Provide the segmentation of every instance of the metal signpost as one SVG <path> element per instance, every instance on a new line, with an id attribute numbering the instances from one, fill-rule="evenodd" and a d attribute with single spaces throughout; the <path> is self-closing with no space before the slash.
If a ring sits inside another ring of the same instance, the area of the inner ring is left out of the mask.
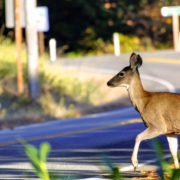
<path id="1" fill-rule="evenodd" d="M 165 7 L 161 8 L 161 12 L 162 16 L 167 17 L 172 16 L 172 20 L 173 24 L 172 23 L 173 32 L 173 36 L 174 48 L 176 51 L 180 51 L 179 42 L 179 20 L 180 10 L 180 6 L 167 6 L 169 7 Z"/>

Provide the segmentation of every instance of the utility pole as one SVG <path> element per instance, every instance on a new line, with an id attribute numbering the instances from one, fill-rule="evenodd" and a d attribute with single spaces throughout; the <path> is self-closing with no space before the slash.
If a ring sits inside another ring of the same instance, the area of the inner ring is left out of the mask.
<path id="1" fill-rule="evenodd" d="M 21 59 L 21 52 L 22 36 L 21 20 L 20 16 L 21 18 L 21 1 L 19 0 L 15 0 L 15 37 L 17 52 L 17 82 L 18 92 L 20 95 L 23 94 L 24 90 L 23 79 L 23 75 Z"/>
<path id="2" fill-rule="evenodd" d="M 26 36 L 27 46 L 28 60 L 27 67 L 28 75 L 28 79 L 29 93 L 32 98 L 35 99 L 39 97 L 39 93 L 38 74 L 38 41 L 36 25 L 36 0 L 26 0 L 25 4 L 26 16 Z"/>

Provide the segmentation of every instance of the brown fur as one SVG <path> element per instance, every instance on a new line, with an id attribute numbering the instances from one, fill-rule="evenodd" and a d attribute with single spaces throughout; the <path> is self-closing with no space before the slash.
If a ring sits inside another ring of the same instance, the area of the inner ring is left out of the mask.
<path id="1" fill-rule="evenodd" d="M 164 92 L 148 92 L 144 90 L 140 79 L 138 69 L 142 64 L 142 60 L 140 56 L 133 53 L 130 58 L 130 66 L 126 67 L 116 75 L 112 79 L 108 81 L 107 85 L 111 87 L 116 87 L 124 85 L 127 87 L 129 87 L 128 90 L 129 97 L 133 106 L 139 113 L 144 123 L 147 128 L 148 129 L 137 136 L 135 146 L 132 157 L 132 162 L 135 169 L 138 163 L 137 160 L 137 153 L 139 146 L 140 142 L 143 140 L 152 138 L 162 134 L 166 134 L 169 139 L 170 148 L 172 150 L 174 145 L 179 146 L 177 143 L 173 145 L 171 142 L 173 138 L 177 138 L 175 134 L 180 134 L 180 94 Z M 173 152 L 173 156 L 176 161 L 176 168 L 179 168 L 177 157 L 176 158 L 177 154 Z"/>

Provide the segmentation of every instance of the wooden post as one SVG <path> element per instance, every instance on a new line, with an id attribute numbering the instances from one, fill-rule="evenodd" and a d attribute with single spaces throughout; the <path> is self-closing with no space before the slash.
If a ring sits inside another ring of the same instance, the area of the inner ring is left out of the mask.
<path id="1" fill-rule="evenodd" d="M 178 47 L 179 35 L 179 18 L 178 14 L 173 14 L 172 18 L 173 22 L 172 26 L 173 24 L 173 37 L 174 47 L 175 51 L 178 51 Z"/>
<path id="2" fill-rule="evenodd" d="M 42 32 L 40 32 L 38 33 L 39 37 L 39 56 L 42 56 L 44 53 L 44 33 Z"/>
<path id="3" fill-rule="evenodd" d="M 20 0 L 15 0 L 15 37 L 17 52 L 17 82 L 18 92 L 19 94 L 23 94 L 24 90 L 23 79 L 23 75 L 21 59 L 21 50 L 22 36 L 22 32 L 20 16 L 21 9 L 20 4 Z"/>
<path id="4" fill-rule="evenodd" d="M 55 61 L 56 59 L 56 53 L 57 55 L 56 50 L 56 41 L 53 37 L 53 39 L 50 39 L 49 43 L 50 53 L 50 59 L 51 61 Z"/>
<path id="5" fill-rule="evenodd" d="M 119 56 L 120 54 L 120 47 L 119 34 L 118 33 L 114 33 L 113 36 L 114 48 L 114 52 L 115 56 Z"/>

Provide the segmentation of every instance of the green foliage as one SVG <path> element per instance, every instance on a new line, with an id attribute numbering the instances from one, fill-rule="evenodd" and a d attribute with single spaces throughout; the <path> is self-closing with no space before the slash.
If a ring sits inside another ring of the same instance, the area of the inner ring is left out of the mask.
<path id="1" fill-rule="evenodd" d="M 133 35 L 127 35 L 120 33 L 119 32 L 120 46 L 121 53 L 124 53 L 136 51 L 151 51 L 163 49 L 168 49 L 172 48 L 172 43 L 170 42 L 162 43 L 158 41 L 152 41 L 151 38 L 147 37 L 140 37 Z M 67 54 L 67 57 L 78 57 L 87 55 L 89 56 L 93 55 L 112 54 L 114 53 L 114 46 L 112 42 L 110 41 L 105 42 L 104 40 L 100 38 L 96 40 L 89 40 L 89 42 L 87 37 L 86 41 L 88 42 L 85 46 L 92 50 L 87 51 L 75 52 L 74 51 Z"/>
<path id="2" fill-rule="evenodd" d="M 34 146 L 29 144 L 25 144 L 24 142 L 25 153 L 27 156 L 29 160 L 35 171 L 35 174 L 40 178 L 43 180 L 50 180 L 50 176 L 47 169 L 46 164 L 47 157 L 49 152 L 50 152 L 51 147 L 50 144 L 46 143 L 42 143 L 40 146 L 39 150 Z"/>
<path id="3" fill-rule="evenodd" d="M 99 39 L 106 43 L 112 42 L 112 34 L 115 32 L 119 32 L 126 35 L 134 35 L 139 38 L 150 38 L 154 45 L 157 40 L 162 44 L 169 42 L 172 42 L 172 31 L 171 17 L 166 18 L 161 16 L 160 9 L 164 6 L 168 6 L 179 5 L 180 0 L 153 0 L 149 1 L 145 0 L 130 0 L 126 1 L 112 0 L 98 0 L 94 1 L 90 0 L 62 0 L 60 4 L 51 3 L 50 1 L 46 0 L 39 0 L 38 3 L 39 6 L 45 5 L 49 7 L 50 17 L 50 21 L 53 26 L 52 27 L 46 36 L 49 40 L 52 36 L 56 38 L 58 43 L 58 48 L 67 45 L 70 47 L 64 52 L 69 54 L 69 56 L 74 56 L 73 52 L 77 55 L 80 51 L 91 54 L 91 51 L 95 51 L 94 47 Z M 69 12 L 71 12 L 71 18 L 69 17 Z M 170 45 L 172 48 L 172 43 Z"/>
<path id="4" fill-rule="evenodd" d="M 108 171 L 107 169 L 105 173 L 109 175 L 107 175 L 108 179 L 110 179 L 108 178 L 115 180 L 122 180 L 123 178 L 120 172 L 118 167 L 114 167 L 110 161 L 110 159 L 106 156 L 104 156 L 103 159 L 103 161 L 105 164 L 109 169 Z"/>
<path id="5" fill-rule="evenodd" d="M 74 180 L 76 178 L 72 176 L 70 177 L 69 175 L 68 177 L 64 176 L 56 175 L 53 173 L 48 172 L 47 165 L 46 167 L 47 162 L 47 158 L 49 153 L 51 149 L 51 148 L 50 144 L 45 142 L 40 144 L 40 145 L 39 149 L 34 146 L 30 144 L 24 143 L 26 142 L 21 141 L 21 142 L 24 147 L 26 156 L 28 157 L 29 161 L 32 166 L 34 170 L 34 172 L 40 179 L 45 180 L 59 180 L 61 179 L 66 180 L 66 179 L 70 180 Z"/>
<path id="6" fill-rule="evenodd" d="M 36 175 L 43 180 L 55 180 L 66 179 L 67 177 L 59 176 L 54 176 L 48 172 L 47 168 L 46 167 L 46 163 L 48 154 L 51 148 L 49 144 L 47 143 L 42 143 L 40 146 L 39 150 L 35 147 L 29 144 L 27 144 L 23 143 L 23 144 L 25 148 L 25 152 L 29 160 L 35 171 Z M 163 180 L 179 180 L 180 173 L 180 169 L 171 169 L 167 162 L 163 160 L 163 152 L 162 145 L 159 140 L 155 139 L 153 142 L 153 147 L 156 151 L 158 159 L 157 163 L 159 167 L 158 171 L 159 177 Z M 108 178 L 109 179 L 117 180 L 121 180 L 124 178 L 123 177 L 118 167 L 114 167 L 110 160 L 107 156 L 103 156 L 102 159 L 107 169 L 103 171 L 104 176 Z M 170 174 L 170 176 L 166 177 L 165 176 L 163 172 L 165 172 L 164 171 Z M 69 177 L 67 178 L 71 180 L 75 178 L 67 176 Z"/>
<path id="7" fill-rule="evenodd" d="M 77 115 L 77 111 L 73 111 L 74 106 L 72 106 L 71 102 L 67 102 L 65 97 L 69 97 L 75 101 L 80 101 L 78 102 L 89 104 L 93 104 L 95 100 L 96 102 L 101 99 L 100 93 L 96 87 L 91 79 L 84 81 L 82 81 L 68 74 L 62 74 L 60 66 L 51 66 L 48 61 L 46 61 L 47 57 L 42 57 L 44 58 L 39 60 L 39 71 L 40 93 L 40 97 L 38 102 L 45 113 L 45 114 L 56 118 L 74 117 Z M 17 80 L 16 57 L 16 46 L 12 41 L 8 39 L 4 39 L 0 45 L 0 64 L 1 62 L 0 71 L 0 95 L 7 96 L 7 98 L 13 98 L 14 95 L 18 96 L 17 90 L 17 86 L 16 82 Z M 23 96 L 19 97 L 16 101 L 11 104 L 9 108 L 13 110 L 22 107 L 26 104 L 32 102 L 28 96 L 27 85 L 27 66 L 26 47 L 23 43 L 22 57 L 23 73 L 25 85 L 25 92 Z M 6 109 L 1 109 L 1 117 L 4 117 L 7 113 Z"/>
<path id="8" fill-rule="evenodd" d="M 49 9 L 49 15 L 50 23 L 51 27 L 48 33 L 46 33 L 46 45 L 48 48 L 48 42 L 53 36 L 57 41 L 57 46 L 60 47 L 68 46 L 68 49 L 64 49 L 65 53 L 69 53 L 69 56 L 73 56 L 73 51 L 77 55 L 81 50 L 85 54 L 94 51 L 94 45 L 96 45 L 98 39 L 99 39 L 106 43 L 112 42 L 112 33 L 117 32 L 127 35 L 134 35 L 137 37 L 150 38 L 154 45 L 158 41 L 162 44 L 172 42 L 172 17 L 162 17 L 160 10 L 163 6 L 176 6 L 180 4 L 180 0 L 133 0 L 124 1 L 116 0 L 94 0 L 96 1 L 88 0 L 61 0 L 61 3 L 57 4 L 52 2 L 48 0 L 37 0 L 38 6 L 47 6 Z M 0 28 L 2 27 L 5 22 L 5 11 L 4 0 L 0 0 Z M 14 34 L 13 30 L 5 29 L 4 33 L 0 30 L 0 37 L 3 34 L 14 39 Z M 170 47 L 172 47 L 172 43 L 170 43 Z"/>
<path id="9" fill-rule="evenodd" d="M 49 91 L 50 91 L 59 95 L 60 96 L 66 95 L 70 95 L 77 100 L 83 102 L 91 104 L 96 99 L 99 97 L 101 97 L 96 87 L 92 82 L 91 79 L 87 80 L 83 82 L 76 78 L 71 77 L 71 75 L 65 75 L 61 73 L 60 67 L 51 66 L 51 68 L 48 63 L 44 63 L 44 62 L 40 64 L 39 73 L 40 71 L 40 80 L 41 86 L 47 90 L 49 86 Z"/>
<path id="10" fill-rule="evenodd" d="M 160 176 L 162 180 L 165 180 L 166 179 L 163 174 L 163 170 L 169 173 L 171 177 L 170 180 L 179 180 L 180 173 L 180 169 L 171 169 L 168 163 L 164 160 L 163 159 L 163 155 L 164 155 L 162 146 L 161 142 L 157 139 L 156 138 L 153 142 L 153 145 L 155 146 L 153 146 L 157 154 L 158 159 L 158 163 L 160 166 L 158 172 L 159 170 L 159 176 Z"/>

